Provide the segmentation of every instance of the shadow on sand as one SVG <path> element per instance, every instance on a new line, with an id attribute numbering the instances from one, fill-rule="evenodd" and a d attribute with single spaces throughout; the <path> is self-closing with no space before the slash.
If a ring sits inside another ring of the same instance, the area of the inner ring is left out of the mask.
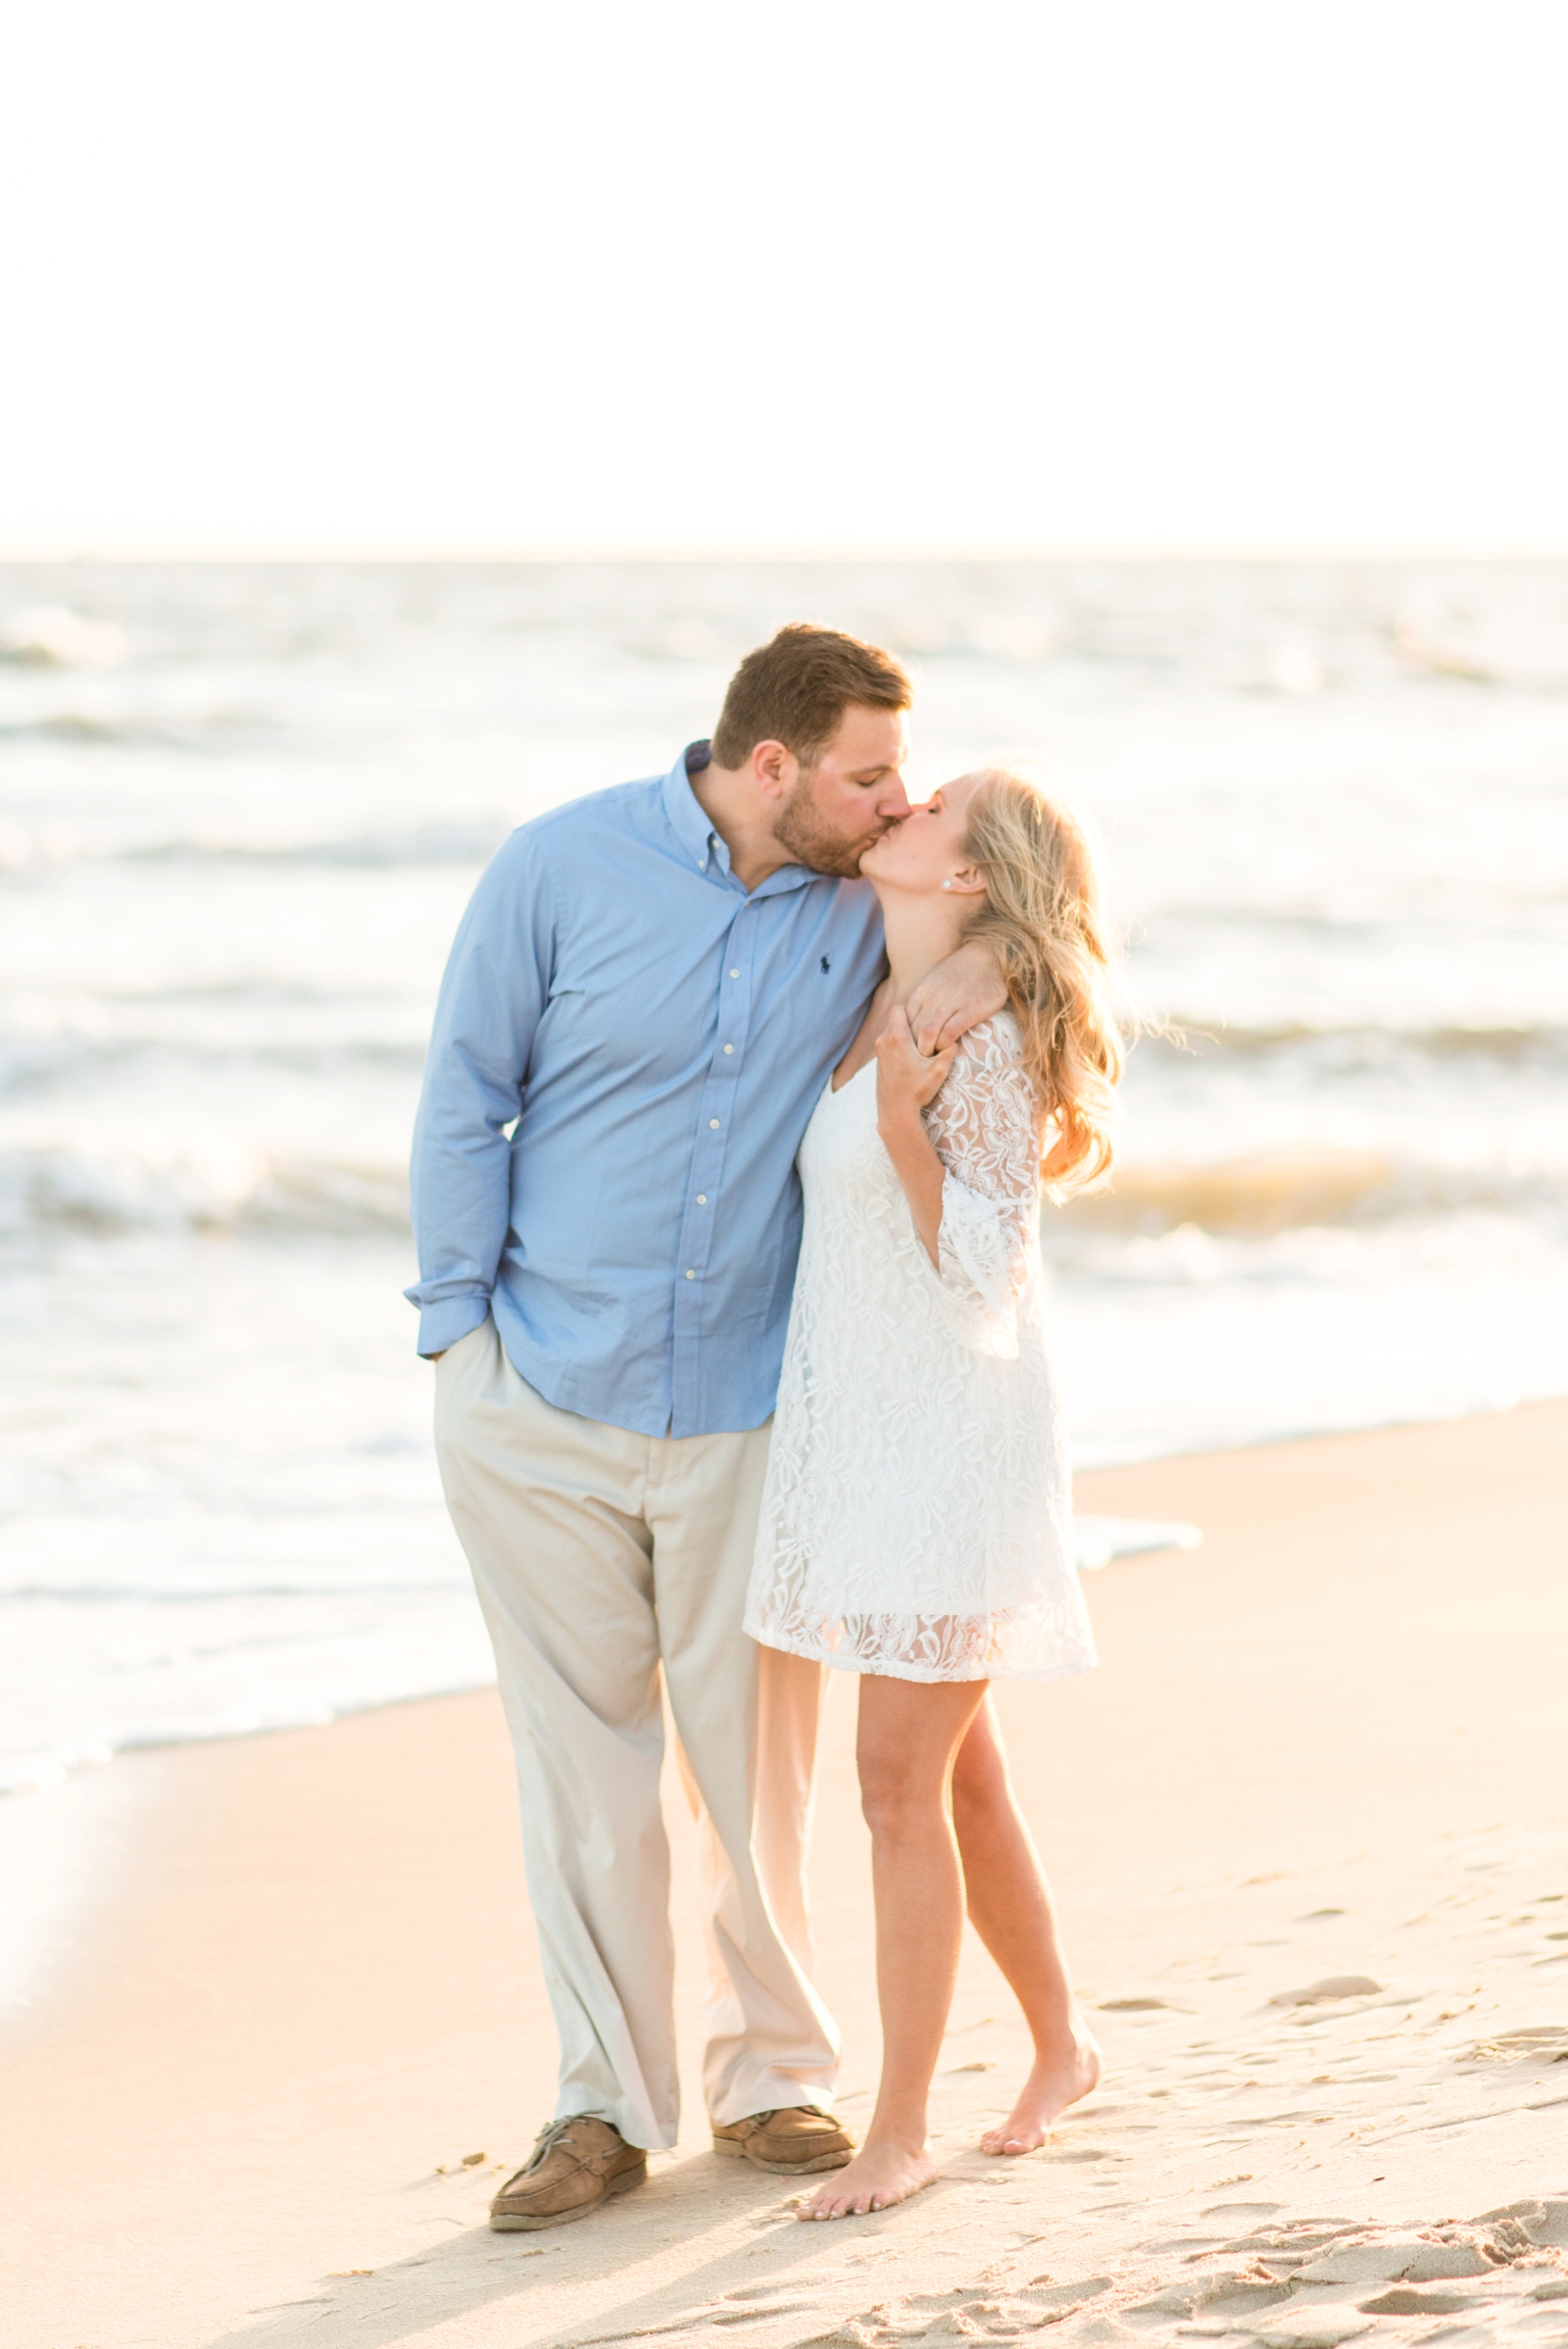
<path id="1" fill-rule="evenodd" d="M 366 2276 L 322 2277 L 315 2290 L 262 2312 L 212 2341 L 211 2349 L 299 2349 L 307 2330 L 312 2349 L 387 2349 L 461 2319 L 505 2303 L 507 2349 L 589 2349 L 589 2345 L 677 2332 L 714 2321 L 800 2315 L 803 2341 L 831 2328 L 837 2320 L 828 2276 L 813 2283 L 811 2271 L 837 2265 L 848 2243 L 887 2227 L 885 2219 L 846 2220 L 827 2227 L 803 2227 L 788 2204 L 802 2180 L 770 2177 L 707 2154 L 652 2171 L 646 2187 L 579 2224 L 534 2235 L 499 2234 L 474 2227 Z M 616 2298 L 616 2281 L 635 2286 L 639 2270 L 648 2272 L 647 2287 Z M 838 2288 L 864 2300 L 869 2280 L 863 2276 Z M 635 2209 L 635 2230 L 617 2230 L 617 2219 Z M 725 2291 L 744 2296 L 722 2304 Z"/>

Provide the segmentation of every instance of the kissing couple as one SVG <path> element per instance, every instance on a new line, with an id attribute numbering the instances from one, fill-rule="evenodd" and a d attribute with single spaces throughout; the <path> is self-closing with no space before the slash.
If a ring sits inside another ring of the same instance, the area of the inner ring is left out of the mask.
<path id="1" fill-rule="evenodd" d="M 891 654 L 831 629 L 798 624 L 747 657 L 731 681 L 711 741 L 689 745 L 665 775 L 598 792 L 522 825 L 488 864 L 460 926 L 439 998 L 412 1161 L 420 1351 L 436 1362 L 435 1435 L 444 1490 L 493 1640 L 519 1786 L 527 1880 L 561 2048 L 557 2114 L 491 2206 L 497 2229 L 573 2221 L 647 2178 L 647 2150 L 675 2143 L 678 2118 L 668 1851 L 659 1800 L 666 1689 L 704 1860 L 709 1968 L 703 2081 L 715 2151 L 784 2176 L 824 2174 L 800 2215 L 823 2220 L 889 2207 L 934 2179 L 925 2114 L 968 1915 L 1023 2007 L 1035 2065 L 986 2152 L 1023 2154 L 1099 2080 L 1100 2056 L 1075 2003 L 1038 1856 L 1012 1794 L 988 1683 L 1059 1678 L 1096 1661 L 1070 1546 L 1068 1465 L 1045 1341 L 1038 1231 L 1042 1186 L 1070 1191 L 1108 1164 L 1107 1114 L 1121 1063 L 1096 876 L 1085 835 L 1064 807 L 1011 771 L 967 773 L 911 810 L 903 782 L 910 681 Z M 872 1846 L 884 2070 L 860 2148 L 833 2117 L 838 2032 L 813 1984 L 804 1864 L 825 1667 L 860 1675 L 857 1764 Z"/>

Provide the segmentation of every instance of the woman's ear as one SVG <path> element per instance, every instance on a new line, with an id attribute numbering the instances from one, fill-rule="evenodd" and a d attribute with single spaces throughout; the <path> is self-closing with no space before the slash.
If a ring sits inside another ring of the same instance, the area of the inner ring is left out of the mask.
<path id="1" fill-rule="evenodd" d="M 963 867 L 944 885 L 956 894 L 984 894 L 986 885 L 983 877 L 974 867 Z"/>

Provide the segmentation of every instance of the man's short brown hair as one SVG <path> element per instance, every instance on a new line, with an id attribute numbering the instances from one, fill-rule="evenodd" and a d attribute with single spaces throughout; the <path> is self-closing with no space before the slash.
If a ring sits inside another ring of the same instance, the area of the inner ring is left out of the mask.
<path id="1" fill-rule="evenodd" d="M 781 741 L 807 768 L 813 765 L 835 734 L 847 709 L 853 706 L 895 711 L 908 708 L 912 697 L 909 679 L 899 661 L 887 651 L 832 629 L 808 623 L 791 623 L 744 659 L 730 682 L 712 740 L 712 758 L 718 766 L 736 771 L 744 765 L 760 741 Z"/>

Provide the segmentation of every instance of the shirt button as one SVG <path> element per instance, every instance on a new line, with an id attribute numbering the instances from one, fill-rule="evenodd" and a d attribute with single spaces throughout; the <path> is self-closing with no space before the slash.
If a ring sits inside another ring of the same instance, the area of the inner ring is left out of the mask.
<path id="1" fill-rule="evenodd" d="M 733 979 L 738 979 L 740 975 L 739 968 L 732 968 L 728 975 Z"/>
<path id="2" fill-rule="evenodd" d="M 712 1118 L 709 1121 L 710 1130 L 718 1130 L 720 1121 L 716 1118 Z"/>
<path id="3" fill-rule="evenodd" d="M 688 1281 L 693 1280 L 697 1277 L 694 1269 L 688 1269 L 685 1274 L 685 1277 Z"/>
<path id="4" fill-rule="evenodd" d="M 726 1044 L 723 1048 L 724 1053 L 728 1055 L 733 1053 L 734 1048 L 732 1044 Z"/>
<path id="5" fill-rule="evenodd" d="M 697 1197 L 697 1204 L 708 1204 L 708 1195 L 700 1193 Z"/>

